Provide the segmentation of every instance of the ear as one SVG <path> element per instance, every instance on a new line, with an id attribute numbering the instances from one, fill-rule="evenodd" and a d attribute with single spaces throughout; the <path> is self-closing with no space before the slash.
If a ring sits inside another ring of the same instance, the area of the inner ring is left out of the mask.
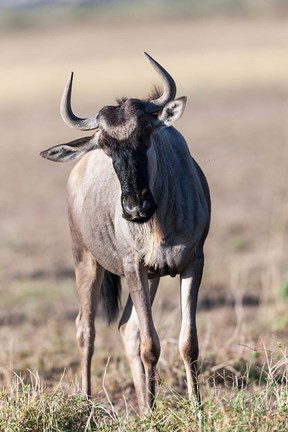
<path id="1" fill-rule="evenodd" d="M 158 118 L 161 122 L 162 124 L 166 126 L 170 126 L 181 117 L 184 111 L 186 105 L 187 97 L 184 96 L 174 100 L 168 102 L 164 107 L 158 116 Z"/>
<path id="2" fill-rule="evenodd" d="M 93 136 L 86 137 L 78 139 L 66 144 L 57 145 L 46 150 L 41 152 L 40 155 L 45 158 L 57 162 L 61 162 L 74 161 L 79 159 L 86 153 L 97 148 L 97 139 L 94 134 Z"/>

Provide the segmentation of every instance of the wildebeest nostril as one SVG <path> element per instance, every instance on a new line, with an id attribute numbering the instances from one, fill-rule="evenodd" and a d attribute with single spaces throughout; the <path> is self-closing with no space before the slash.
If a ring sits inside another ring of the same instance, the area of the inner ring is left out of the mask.
<path id="1" fill-rule="evenodd" d="M 132 214 L 138 211 L 138 206 L 134 200 L 128 197 L 124 197 L 122 202 L 123 206 L 123 207 L 127 213 Z"/>
<path id="2" fill-rule="evenodd" d="M 142 203 L 142 204 L 139 209 L 140 212 L 144 212 L 149 210 L 151 206 L 151 202 L 147 200 L 144 200 Z"/>
<path id="3" fill-rule="evenodd" d="M 124 203 L 124 207 L 127 212 L 131 214 L 137 213 L 139 211 L 139 207 L 136 205 L 132 206 L 125 204 Z"/>

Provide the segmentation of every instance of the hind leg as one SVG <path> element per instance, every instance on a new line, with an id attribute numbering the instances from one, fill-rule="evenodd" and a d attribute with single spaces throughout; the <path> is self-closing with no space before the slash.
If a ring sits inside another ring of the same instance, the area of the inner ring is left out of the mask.
<path id="1" fill-rule="evenodd" d="M 140 412 L 142 412 L 147 408 L 146 391 L 146 380 L 144 367 L 141 359 L 140 342 L 140 335 L 138 318 L 130 295 L 129 296 L 119 324 L 119 328 L 124 344 L 131 370 Z M 159 278 L 148 281 L 149 285 L 150 301 L 152 305 L 156 294 L 159 282 Z"/>
<path id="2" fill-rule="evenodd" d="M 79 313 L 76 319 L 77 339 L 81 354 L 82 393 L 85 398 L 91 396 L 91 362 L 94 350 L 95 330 L 95 318 L 97 305 L 101 288 L 104 270 L 95 260 L 93 256 L 86 249 L 81 252 L 81 259 L 78 259 L 75 263 L 75 268 L 76 282 L 79 299 Z"/>

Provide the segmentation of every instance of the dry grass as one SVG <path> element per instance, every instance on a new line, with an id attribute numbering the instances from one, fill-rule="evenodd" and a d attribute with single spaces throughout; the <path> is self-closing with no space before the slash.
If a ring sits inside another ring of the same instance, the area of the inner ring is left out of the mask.
<path id="1" fill-rule="evenodd" d="M 157 408 L 153 413 L 140 417 L 135 414 L 123 396 L 124 405 L 120 410 L 113 405 L 103 381 L 102 395 L 98 394 L 98 401 L 82 401 L 79 395 L 79 388 L 70 386 L 70 393 L 67 397 L 67 390 L 63 386 L 64 377 L 50 393 L 43 385 L 38 374 L 30 372 L 30 380 L 31 384 L 27 385 L 21 376 L 15 374 L 10 389 L 1 395 L 0 404 L 1 408 L 0 421 L 0 429 L 11 432 L 29 431 L 38 432 L 45 430 L 53 432 L 72 431 L 158 431 L 193 431 L 197 430 L 206 431 L 274 431 L 281 432 L 286 430 L 288 414 L 287 385 L 287 354 L 279 347 L 277 353 L 268 353 L 265 349 L 266 359 L 266 364 L 261 371 L 261 375 L 266 384 L 262 387 L 257 386 L 262 379 L 254 380 L 250 363 L 244 374 L 231 381 L 231 377 L 223 375 L 222 380 L 223 385 L 207 383 L 202 388 L 204 395 L 204 401 L 200 407 L 168 388 L 162 385 L 159 390 Z M 230 369 L 234 375 L 234 370 Z"/>
<path id="2" fill-rule="evenodd" d="M 288 326 L 286 297 L 278 298 L 278 292 L 288 281 L 287 262 L 287 167 L 288 152 L 287 123 L 288 29 L 286 21 L 184 21 L 114 25 L 109 28 L 103 24 L 54 28 L 52 35 L 48 28 L 1 34 L 0 109 L 1 140 L 0 199 L 1 224 L 0 229 L 0 291 L 2 308 L 0 314 L 0 376 L 4 389 L 1 401 L 9 400 L 10 407 L 24 404 L 28 412 L 36 412 L 32 405 L 42 401 L 48 412 L 57 399 L 50 398 L 49 391 L 57 386 L 64 369 L 65 374 L 60 393 L 73 394 L 79 374 L 79 358 L 75 342 L 74 320 L 77 313 L 77 299 L 71 272 L 70 239 L 66 220 L 65 185 L 71 165 L 50 164 L 39 158 L 38 153 L 46 147 L 78 137 L 63 125 L 58 112 L 59 99 L 69 70 L 76 71 L 74 106 L 79 115 L 90 115 L 104 103 L 111 103 L 117 95 L 144 96 L 155 78 L 141 51 L 147 51 L 164 64 L 177 80 L 180 94 L 188 94 L 187 109 L 178 126 L 188 141 L 193 154 L 205 171 L 211 187 L 213 207 L 213 221 L 206 249 L 206 269 L 199 301 L 198 323 L 201 354 L 201 381 L 209 413 L 204 430 L 260 430 L 276 430 L 277 421 L 282 422 L 283 398 L 287 397 L 287 387 L 273 384 L 273 401 L 267 423 L 248 423 L 254 410 L 262 420 L 260 409 L 266 410 L 268 401 L 267 380 L 261 381 L 261 371 L 269 375 L 268 356 L 275 352 L 274 365 L 284 357 Z M 159 417 L 155 416 L 155 423 L 135 423 L 139 430 L 167 430 L 170 417 L 183 412 L 188 422 L 195 413 L 181 397 L 169 402 L 171 389 L 185 395 L 184 368 L 179 360 L 177 344 L 180 321 L 177 280 L 164 278 L 154 308 L 155 321 L 162 343 L 162 355 L 158 366 L 162 382 Z M 107 408 L 102 388 L 103 371 L 110 355 L 110 362 L 106 372 L 106 387 L 116 411 L 123 413 L 125 403 L 135 405 L 135 396 L 130 375 L 116 327 L 108 328 L 97 318 L 97 338 L 93 374 L 94 395 Z M 94 405 L 85 408 L 74 395 L 69 401 L 85 413 L 85 421 L 97 411 Z M 29 370 L 36 371 L 45 390 L 37 394 Z M 239 393 L 237 385 L 247 375 L 246 366 L 250 364 L 250 377 L 244 392 Z M 236 418 L 246 414 L 243 429 L 234 427 Z M 16 385 L 23 386 L 20 399 L 15 401 Z M 119 430 L 133 430 L 120 423 L 125 416 L 118 420 Z M 14 372 L 22 377 L 17 385 L 13 381 Z M 190 430 L 187 425 L 178 423 L 178 430 Z M 47 393 L 47 404 L 39 398 Z M 277 347 L 278 342 L 282 344 L 282 355 Z M 104 420 L 103 430 L 110 430 Z"/>

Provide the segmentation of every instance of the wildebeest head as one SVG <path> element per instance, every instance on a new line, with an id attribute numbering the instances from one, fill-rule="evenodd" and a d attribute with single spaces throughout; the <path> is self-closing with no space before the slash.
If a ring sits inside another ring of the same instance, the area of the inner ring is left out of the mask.
<path id="1" fill-rule="evenodd" d="M 113 166 L 121 186 L 121 202 L 124 219 L 136 222 L 144 222 L 151 218 L 157 208 L 149 186 L 149 178 L 147 152 L 150 146 L 152 134 L 161 128 L 169 126 L 182 116 L 186 102 L 186 97 L 175 99 L 176 87 L 174 80 L 164 68 L 151 57 L 145 53 L 148 58 L 162 79 L 163 92 L 154 92 L 154 96 L 147 100 L 129 99 L 123 98 L 114 106 L 104 106 L 94 117 L 82 119 L 76 116 L 73 112 L 71 106 L 71 100 L 73 73 L 71 73 L 68 83 L 65 88 L 61 103 L 61 114 L 63 119 L 69 126 L 83 131 L 92 130 L 96 131 L 94 135 L 78 139 L 69 143 L 55 146 L 45 151 L 41 152 L 41 156 L 54 161 L 62 162 L 79 159 L 88 151 L 98 148 L 102 149 L 112 160 Z"/>

